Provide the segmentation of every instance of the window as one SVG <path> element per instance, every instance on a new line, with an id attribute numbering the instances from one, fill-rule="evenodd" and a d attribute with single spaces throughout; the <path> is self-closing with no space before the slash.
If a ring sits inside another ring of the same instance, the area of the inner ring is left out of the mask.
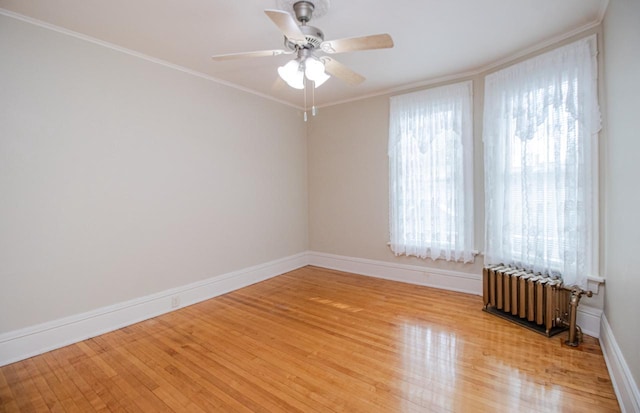
<path id="1" fill-rule="evenodd" d="M 394 97 L 390 101 L 389 156 L 390 176 L 390 243 L 392 251 L 397 255 L 405 254 L 426 258 L 473 262 L 473 166 L 472 115 L 472 85 L 470 81 Z"/>
<path id="2" fill-rule="evenodd" d="M 596 38 L 590 37 L 486 76 L 484 126 L 486 221 L 485 264 L 511 264 L 547 274 L 562 275 L 565 284 L 586 288 L 587 276 L 597 272 L 597 134 L 601 126 L 597 98 Z"/>

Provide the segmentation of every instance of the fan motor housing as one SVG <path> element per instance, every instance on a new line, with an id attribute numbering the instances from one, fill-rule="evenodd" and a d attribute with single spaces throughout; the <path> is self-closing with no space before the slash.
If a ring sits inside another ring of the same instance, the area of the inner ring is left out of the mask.
<path id="1" fill-rule="evenodd" d="M 296 50 L 297 48 L 301 48 L 314 49 L 319 47 L 324 40 L 324 33 L 318 28 L 312 26 L 304 25 L 299 27 L 305 37 L 307 43 L 303 45 L 299 45 L 285 37 L 285 46 L 290 50 Z"/>

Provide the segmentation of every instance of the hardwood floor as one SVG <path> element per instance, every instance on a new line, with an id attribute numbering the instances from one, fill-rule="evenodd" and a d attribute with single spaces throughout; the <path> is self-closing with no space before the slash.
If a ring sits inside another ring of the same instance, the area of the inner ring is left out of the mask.
<path id="1" fill-rule="evenodd" d="M 563 345 L 566 334 L 549 339 L 481 311 L 481 297 L 381 280 L 307 266 L 282 276 L 92 339 L 0 368 L 0 412 L 89 412 L 93 411 L 152 412 L 555 412 L 614 412 L 619 410 L 599 344 L 589 336 L 577 350 Z"/>

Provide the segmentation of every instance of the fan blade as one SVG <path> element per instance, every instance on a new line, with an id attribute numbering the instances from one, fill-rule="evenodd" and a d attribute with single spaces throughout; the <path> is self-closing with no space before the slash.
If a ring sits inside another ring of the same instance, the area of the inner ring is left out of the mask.
<path id="1" fill-rule="evenodd" d="M 340 53 L 363 50 L 367 50 L 387 48 L 392 48 L 394 45 L 392 38 L 389 34 L 378 34 L 375 35 L 326 41 L 321 44 L 321 49 L 326 53 Z"/>
<path id="2" fill-rule="evenodd" d="M 264 12 L 289 40 L 295 43 L 302 44 L 306 44 L 306 39 L 292 15 L 287 12 L 279 10 L 271 10 L 269 9 Z"/>
<path id="3" fill-rule="evenodd" d="M 354 86 L 358 85 L 366 79 L 364 77 L 353 71 L 346 66 L 331 58 L 327 56 L 323 56 L 321 59 L 325 65 L 325 71 L 329 74 L 338 78 L 344 81 L 350 85 Z"/>
<path id="4" fill-rule="evenodd" d="M 216 55 L 210 57 L 215 61 L 223 61 L 241 59 L 248 58 L 263 57 L 276 56 L 284 54 L 289 54 L 293 53 L 282 50 L 265 50 L 263 51 L 246 52 Z"/>

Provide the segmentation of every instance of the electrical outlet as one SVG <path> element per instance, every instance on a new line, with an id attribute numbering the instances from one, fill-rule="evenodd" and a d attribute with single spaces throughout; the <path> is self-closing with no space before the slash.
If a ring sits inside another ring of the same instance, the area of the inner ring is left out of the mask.
<path id="1" fill-rule="evenodd" d="M 171 306 L 172 308 L 176 308 L 180 306 L 180 297 L 178 296 L 173 296 L 171 299 Z"/>

